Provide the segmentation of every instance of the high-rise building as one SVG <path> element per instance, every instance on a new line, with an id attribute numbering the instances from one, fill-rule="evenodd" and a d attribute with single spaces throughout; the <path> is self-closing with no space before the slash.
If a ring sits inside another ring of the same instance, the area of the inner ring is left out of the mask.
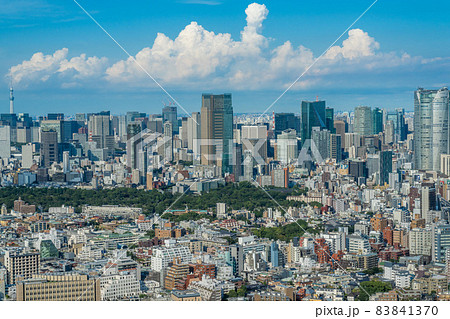
<path id="1" fill-rule="evenodd" d="M 293 113 L 275 113 L 275 136 L 277 136 L 287 129 L 291 129 L 296 130 L 297 133 L 300 132 L 300 118 Z"/>
<path id="2" fill-rule="evenodd" d="M 354 117 L 354 132 L 362 136 L 372 135 L 373 134 L 373 130 L 372 113 L 371 108 L 367 106 L 359 106 L 355 108 Z"/>
<path id="3" fill-rule="evenodd" d="M 273 268 L 274 267 L 278 267 L 279 265 L 279 248 L 277 243 L 276 242 L 272 242 L 270 246 L 270 254 L 271 258 L 270 260 Z"/>
<path id="4" fill-rule="evenodd" d="M 449 90 L 445 87 L 438 90 L 427 90 L 420 88 L 415 92 L 414 107 L 414 163 L 416 169 L 425 170 L 433 170 L 438 171 L 440 168 L 440 154 L 449 154 Z"/>
<path id="5" fill-rule="evenodd" d="M 375 135 L 381 132 L 383 132 L 383 110 L 382 110 L 378 108 L 374 108 L 372 112 L 372 118 L 373 124 L 372 122 L 373 134 L 375 134 Z"/>
<path id="6" fill-rule="evenodd" d="M 171 122 L 167 120 L 164 124 L 164 159 L 167 161 L 172 161 L 173 159 L 173 126 Z"/>
<path id="7" fill-rule="evenodd" d="M 330 131 L 330 133 L 334 134 L 335 133 L 334 122 L 334 109 L 329 107 L 326 107 L 325 111 L 326 123 L 326 129 Z"/>
<path id="8" fill-rule="evenodd" d="M 28 279 L 39 272 L 40 262 L 40 257 L 39 253 L 35 252 L 29 252 L 31 253 L 17 251 L 13 251 L 7 250 L 4 256 L 4 263 L 7 270 L 7 278 L 8 284 L 12 285 L 16 283 L 18 279 Z"/>
<path id="9" fill-rule="evenodd" d="M 107 148 L 110 149 L 114 149 L 114 138 L 112 132 L 111 120 L 109 115 L 92 115 L 89 120 L 88 125 L 88 129 L 89 133 L 92 138 L 92 140 L 96 142 L 98 148 L 103 149 Z"/>
<path id="10" fill-rule="evenodd" d="M 336 160 L 336 164 L 342 161 L 342 140 L 341 135 L 335 134 L 331 134 L 330 137 L 330 146 L 329 157 L 332 159 Z"/>
<path id="11" fill-rule="evenodd" d="M 5 159 L 9 158 L 11 155 L 11 136 L 10 134 L 11 130 L 11 126 L 1 125 L 0 128 L 0 158 Z"/>
<path id="12" fill-rule="evenodd" d="M 405 120 L 404 109 L 399 108 L 394 111 L 388 112 L 386 115 L 386 121 L 392 121 L 393 125 L 394 139 L 395 142 L 402 141 L 406 140 L 407 132 L 407 128 L 405 122 Z"/>
<path id="13" fill-rule="evenodd" d="M 385 185 L 383 184 L 389 183 L 389 173 L 392 173 L 392 151 L 390 150 L 385 150 L 387 151 L 382 151 L 380 154 L 380 185 Z"/>
<path id="14" fill-rule="evenodd" d="M 242 126 L 242 132 L 241 141 L 244 154 L 246 150 L 250 151 L 252 155 L 254 160 L 259 164 L 264 164 L 267 158 L 267 127 L 263 125 L 257 126 Z"/>
<path id="15" fill-rule="evenodd" d="M 201 127 L 201 116 L 199 112 L 193 112 L 189 118 L 188 119 L 188 148 L 192 150 L 194 155 L 194 162 L 199 163 L 200 157 L 200 149 Z"/>
<path id="16" fill-rule="evenodd" d="M 52 130 L 56 132 L 57 134 L 57 142 L 61 144 L 64 140 L 63 120 L 55 119 L 52 120 L 42 120 L 40 123 L 41 132 L 44 131 L 48 131 Z"/>
<path id="17" fill-rule="evenodd" d="M 216 165 L 222 168 L 222 173 L 232 173 L 233 159 L 232 153 L 233 141 L 233 115 L 232 98 L 231 94 L 214 95 L 210 94 L 202 94 L 201 122 L 201 165 Z"/>
<path id="18" fill-rule="evenodd" d="M 58 162 L 58 136 L 57 132 L 53 130 L 47 131 L 41 131 L 41 146 L 40 150 L 41 158 L 41 164 L 45 167 L 50 167 L 51 163 Z"/>
<path id="19" fill-rule="evenodd" d="M 243 249 L 244 248 L 240 245 L 238 244 L 234 244 L 229 246 L 230 259 L 232 259 L 230 261 L 233 267 L 233 272 L 236 277 L 240 276 L 244 268 Z"/>
<path id="20" fill-rule="evenodd" d="M 167 122 L 167 121 L 171 123 L 172 125 L 172 130 L 174 134 L 178 134 L 179 130 L 178 124 L 177 113 L 177 107 L 175 106 L 165 106 L 162 111 L 163 121 L 163 123 Z"/>
<path id="21" fill-rule="evenodd" d="M 277 160 L 284 164 L 288 164 L 294 160 L 296 160 L 298 156 L 298 144 L 296 135 L 296 131 L 291 129 L 287 129 L 289 130 L 284 131 L 278 136 L 277 141 Z"/>
<path id="22" fill-rule="evenodd" d="M 325 101 L 313 101 L 315 102 L 302 101 L 301 108 L 301 133 L 300 135 L 303 145 L 307 139 L 311 139 L 312 128 L 315 127 L 327 128 L 326 115 L 326 105 Z"/>
<path id="23" fill-rule="evenodd" d="M 322 129 L 319 127 L 313 127 L 312 129 L 311 138 L 319 152 L 322 158 L 322 160 L 325 160 L 329 158 L 330 138 L 330 131 L 326 129 Z"/>
<path id="24" fill-rule="evenodd" d="M 33 144 L 30 143 L 22 146 L 22 167 L 25 168 L 30 168 L 33 164 Z"/>

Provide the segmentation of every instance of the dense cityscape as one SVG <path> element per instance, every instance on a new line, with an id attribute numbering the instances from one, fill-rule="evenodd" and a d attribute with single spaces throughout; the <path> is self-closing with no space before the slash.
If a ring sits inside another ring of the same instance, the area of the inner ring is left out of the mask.
<path id="1" fill-rule="evenodd" d="M 95 300 L 189 300 L 346 301 L 449 300 L 450 252 L 450 193 L 449 92 L 447 88 L 433 89 L 418 88 L 410 98 L 415 112 L 405 112 L 404 108 L 384 109 L 380 107 L 358 106 L 351 112 L 339 112 L 318 97 L 312 101 L 299 101 L 295 113 L 235 114 L 232 94 L 202 94 L 199 98 L 200 111 L 182 115 L 175 102 L 167 102 L 159 115 L 136 111 L 113 115 L 110 111 L 71 114 L 51 113 L 35 117 L 15 110 L 14 91 L 10 88 L 10 113 L 0 114 L 0 183 L 0 299 L 21 301 L 70 300 L 90 301 Z"/>

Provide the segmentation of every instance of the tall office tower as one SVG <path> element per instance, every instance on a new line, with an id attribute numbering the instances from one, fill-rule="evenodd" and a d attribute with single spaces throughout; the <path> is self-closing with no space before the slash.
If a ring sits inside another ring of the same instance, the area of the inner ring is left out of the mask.
<path id="1" fill-rule="evenodd" d="M 179 134 L 180 135 L 179 137 L 182 143 L 182 147 L 185 148 L 189 147 L 188 146 L 188 117 L 183 117 L 181 121 L 182 123 Z"/>
<path id="2" fill-rule="evenodd" d="M 30 144 L 23 145 L 22 148 L 22 168 L 26 168 L 29 169 L 33 164 L 33 144 L 29 143 Z"/>
<path id="3" fill-rule="evenodd" d="M 342 161 L 342 139 L 341 135 L 335 134 L 331 134 L 330 137 L 330 146 L 329 157 L 335 160 L 337 164 L 338 163 Z"/>
<path id="4" fill-rule="evenodd" d="M 216 165 L 222 168 L 222 173 L 232 173 L 232 163 L 233 158 L 232 154 L 233 140 L 233 115 L 232 98 L 231 94 L 214 95 L 210 94 L 202 94 L 201 122 L 201 137 L 202 141 L 201 150 L 201 164 L 206 165 Z"/>
<path id="5" fill-rule="evenodd" d="M 173 134 L 178 134 L 179 130 L 178 126 L 177 111 L 177 107 L 175 106 L 165 106 L 162 110 L 163 123 L 166 123 L 164 122 L 168 121 L 173 124 L 172 125 Z"/>
<path id="6" fill-rule="evenodd" d="M 275 136 L 278 136 L 282 132 L 288 129 L 292 129 L 296 130 L 297 133 L 300 132 L 300 118 L 293 113 L 275 113 Z"/>
<path id="7" fill-rule="evenodd" d="M 330 157 L 329 155 L 330 139 L 330 131 L 326 129 L 322 129 L 319 127 L 313 127 L 312 129 L 311 138 L 319 152 L 321 156 L 323 161 L 324 161 Z"/>
<path id="8" fill-rule="evenodd" d="M 121 141 L 125 141 L 127 136 L 127 127 L 126 116 L 124 115 L 119 115 L 118 118 L 118 131 L 117 133 L 121 140 Z"/>
<path id="9" fill-rule="evenodd" d="M 70 172 L 70 162 L 69 151 L 64 151 L 63 154 L 63 172 L 66 173 Z"/>
<path id="10" fill-rule="evenodd" d="M 12 84 L 10 86 L 10 114 L 14 114 L 14 96 Z"/>
<path id="11" fill-rule="evenodd" d="M 449 154 L 449 99 L 449 90 L 445 87 L 438 90 L 427 90 L 420 88 L 415 92 L 414 107 L 414 159 L 415 169 L 424 170 L 430 170 L 439 171 L 440 154 Z"/>
<path id="12" fill-rule="evenodd" d="M 392 151 L 390 150 L 385 150 L 387 151 L 382 151 L 380 154 L 380 185 L 385 185 L 383 184 L 389 183 L 389 174 L 392 173 Z"/>
<path id="13" fill-rule="evenodd" d="M 335 131 L 337 135 L 341 136 L 341 140 L 342 148 L 345 148 L 345 138 L 346 128 L 346 124 L 345 122 L 340 120 L 336 120 L 334 123 L 334 125 Z"/>
<path id="14" fill-rule="evenodd" d="M 326 129 L 330 131 L 330 133 L 334 134 L 335 133 L 334 122 L 334 109 L 329 107 L 326 107 L 325 111 L 326 123 Z"/>
<path id="15" fill-rule="evenodd" d="M 11 130 L 11 126 L 1 125 L 0 128 L 0 158 L 5 159 L 9 158 L 11 155 L 11 136 L 10 134 Z"/>
<path id="16" fill-rule="evenodd" d="M 200 124 L 201 122 L 201 117 L 200 112 L 193 112 L 191 116 L 191 117 L 188 118 L 188 149 L 192 149 L 194 156 L 194 161 L 197 165 L 200 161 L 200 148 L 201 128 Z"/>
<path id="17" fill-rule="evenodd" d="M 279 248 L 277 243 L 276 242 L 272 242 L 270 246 L 270 254 L 271 258 L 270 259 L 272 266 L 272 267 L 276 267 L 280 266 L 279 263 Z"/>
<path id="18" fill-rule="evenodd" d="M 366 161 L 358 160 L 350 160 L 349 163 L 349 175 L 353 176 L 356 180 L 357 179 L 360 177 L 366 177 L 367 179 L 367 170 Z"/>
<path id="19" fill-rule="evenodd" d="M 254 176 L 253 172 L 254 166 L 254 159 L 251 150 L 243 150 L 243 160 L 242 165 L 243 167 L 242 172 L 243 170 L 242 180 L 252 182 Z"/>
<path id="20" fill-rule="evenodd" d="M 374 108 L 372 112 L 372 122 L 373 134 L 375 134 L 375 135 L 381 132 L 383 132 L 383 110 L 378 108 Z"/>
<path id="21" fill-rule="evenodd" d="M 422 186 L 421 191 L 421 218 L 425 219 L 427 224 L 432 222 L 430 218 L 427 218 L 430 216 L 429 211 L 432 210 L 437 210 L 436 189 L 434 184 L 430 183 Z"/>
<path id="22" fill-rule="evenodd" d="M 233 272 L 236 277 L 240 276 L 243 270 L 244 266 L 243 251 L 243 247 L 238 244 L 234 244 L 229 246 L 230 251 L 230 255 L 233 268 Z"/>
<path id="23" fill-rule="evenodd" d="M 112 133 L 111 123 L 109 115 L 92 115 L 89 120 L 88 125 L 88 129 L 89 133 L 92 137 L 93 141 L 97 142 L 97 147 L 101 149 L 105 149 L 106 148 L 110 149 L 114 149 L 114 139 Z"/>
<path id="24" fill-rule="evenodd" d="M 40 261 L 40 257 L 39 253 L 28 253 L 16 251 L 12 251 L 6 250 L 4 257 L 4 264 L 7 271 L 7 281 L 9 285 L 16 284 L 19 276 L 22 279 L 26 279 L 30 278 L 35 274 L 39 273 Z"/>
<path id="25" fill-rule="evenodd" d="M 391 144 L 395 142 L 395 132 L 394 125 L 393 121 L 388 120 L 386 123 L 384 131 L 384 144 Z"/>
<path id="26" fill-rule="evenodd" d="M 289 129 L 284 131 L 278 136 L 277 141 L 277 160 L 284 164 L 288 164 L 293 161 L 296 160 L 299 154 L 298 151 L 298 144 L 296 134 L 296 130 Z"/>
<path id="27" fill-rule="evenodd" d="M 242 132 L 241 141 L 244 154 L 248 150 L 250 151 L 254 160 L 259 164 L 264 164 L 267 158 L 267 127 L 264 125 L 260 125 L 256 126 L 242 126 Z"/>
<path id="28" fill-rule="evenodd" d="M 165 161 L 172 161 L 173 159 L 173 127 L 171 122 L 167 120 L 164 124 L 164 157 Z"/>
<path id="29" fill-rule="evenodd" d="M 46 131 L 41 131 L 41 145 L 40 149 L 41 159 L 41 164 L 45 167 L 50 167 L 53 162 L 58 162 L 58 136 L 56 131 L 52 130 Z"/>
<path id="30" fill-rule="evenodd" d="M 325 101 L 316 101 L 314 102 L 302 101 L 301 106 L 301 128 L 300 126 L 301 133 L 300 135 L 303 145 L 307 139 L 311 139 L 311 133 L 313 127 L 327 128 L 326 119 L 326 105 Z"/>
<path id="31" fill-rule="evenodd" d="M 355 108 L 354 117 L 354 132 L 362 136 L 372 135 L 373 134 L 373 130 L 372 113 L 371 108 L 367 106 L 359 106 Z"/>
<path id="32" fill-rule="evenodd" d="M 395 142 L 402 141 L 406 140 L 407 134 L 407 128 L 405 122 L 404 109 L 399 108 L 394 111 L 386 113 L 386 121 L 392 121 L 394 129 L 394 138 Z"/>
<path id="33" fill-rule="evenodd" d="M 58 143 L 63 143 L 64 139 L 63 132 L 64 134 L 63 126 L 63 122 L 64 121 L 55 119 L 56 120 L 42 120 L 40 123 L 41 131 L 48 131 L 52 130 L 56 132 L 57 134 L 57 139 Z"/>

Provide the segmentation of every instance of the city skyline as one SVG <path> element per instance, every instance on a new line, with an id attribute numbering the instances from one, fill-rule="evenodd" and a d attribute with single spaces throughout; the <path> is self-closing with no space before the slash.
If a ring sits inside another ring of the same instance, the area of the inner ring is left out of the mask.
<path id="1" fill-rule="evenodd" d="M 235 112 L 262 112 L 342 31 L 372 3 L 353 2 L 340 6 L 327 2 L 315 9 L 310 1 L 295 5 L 284 2 L 237 3 L 233 1 L 175 1 L 168 13 L 166 6 L 144 4 L 138 1 L 135 6 L 144 5 L 138 14 L 134 6 L 127 7 L 116 23 L 111 23 L 121 5 L 106 8 L 103 2 L 95 4 L 79 2 L 164 86 L 189 113 L 200 110 L 201 102 L 198 96 L 205 92 L 233 92 Z M 109 109 L 116 113 L 122 110 L 139 110 L 157 114 L 167 96 L 142 72 L 120 50 L 75 4 L 53 5 L 41 0 L 21 1 L 13 6 L 3 5 L 3 11 L 13 13 L 3 18 L 4 24 L 0 32 L 8 35 L 8 51 L 0 53 L 3 58 L 0 67 L 1 72 L 4 76 L 5 102 L 10 75 L 16 88 L 16 113 L 39 109 L 41 113 L 53 112 L 64 107 L 76 107 L 81 111 Z M 373 6 L 325 55 L 272 109 L 276 112 L 298 112 L 300 100 L 314 100 L 317 95 L 337 111 L 346 111 L 360 105 L 392 109 L 401 107 L 410 112 L 415 104 L 410 94 L 418 87 L 438 88 L 446 85 L 445 71 L 448 67 L 448 59 L 442 49 L 445 45 L 445 36 L 439 39 L 427 38 L 428 45 L 413 45 L 425 40 L 426 32 L 437 32 L 439 25 L 446 23 L 442 6 L 438 9 L 427 8 L 419 13 L 406 8 L 400 13 L 398 5 L 381 2 Z M 402 21 L 402 28 L 393 32 L 389 27 L 392 22 L 379 23 L 379 19 Z M 328 20 L 326 25 L 318 22 L 330 15 L 334 9 L 340 23 Z M 130 27 L 123 30 L 123 23 L 131 22 Z M 27 22 L 32 18 L 35 24 L 32 28 Z M 233 17 L 232 22 L 225 18 L 225 14 Z M 57 30 L 54 37 L 49 37 L 53 29 Z M 296 21 L 301 30 L 291 26 Z M 426 24 L 433 16 L 433 25 Z M 321 15 L 314 14 L 318 9 Z"/>

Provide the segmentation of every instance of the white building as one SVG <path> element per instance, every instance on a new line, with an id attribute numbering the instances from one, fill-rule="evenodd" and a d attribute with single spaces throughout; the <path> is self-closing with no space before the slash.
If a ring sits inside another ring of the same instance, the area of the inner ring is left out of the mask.
<path id="1" fill-rule="evenodd" d="M 163 269 L 168 267 L 169 263 L 173 261 L 174 258 L 181 258 L 181 263 L 190 263 L 192 260 L 192 255 L 188 247 L 184 246 L 175 246 L 171 247 L 163 247 L 155 248 L 151 257 L 151 269 L 159 272 Z"/>

